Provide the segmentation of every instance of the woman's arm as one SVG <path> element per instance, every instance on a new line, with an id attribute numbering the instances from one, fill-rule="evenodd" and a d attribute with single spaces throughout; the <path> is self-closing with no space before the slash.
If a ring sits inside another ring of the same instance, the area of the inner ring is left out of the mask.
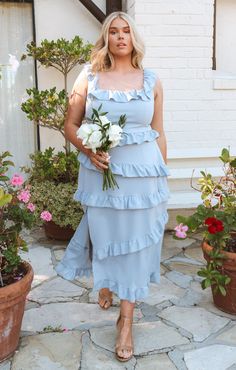
<path id="1" fill-rule="evenodd" d="M 69 99 L 69 103 L 66 117 L 64 127 L 65 135 L 66 139 L 70 141 L 75 147 L 84 153 L 89 157 L 91 161 L 98 169 L 102 170 L 108 168 L 108 154 L 100 152 L 93 153 L 91 149 L 86 149 L 82 143 L 82 140 L 77 138 L 76 133 L 81 124 L 85 114 L 86 99 L 88 83 L 87 78 L 85 72 L 81 72 L 74 84 L 71 95 Z"/>
<path id="2" fill-rule="evenodd" d="M 158 131 L 160 136 L 156 139 L 163 157 L 163 158 L 166 164 L 167 162 L 167 146 L 165 134 L 163 126 L 163 91 L 161 83 L 159 79 L 158 78 L 155 86 L 154 89 L 154 113 L 153 118 L 151 123 L 151 127 L 155 130 Z"/>
<path id="3" fill-rule="evenodd" d="M 87 79 L 84 73 L 81 72 L 74 85 L 69 100 L 68 108 L 65 121 L 64 127 L 65 135 L 66 139 L 70 141 L 75 147 L 86 154 L 90 151 L 84 147 L 82 143 L 82 140 L 77 138 L 76 132 L 80 126 L 85 113 L 85 109 L 87 90 Z"/>

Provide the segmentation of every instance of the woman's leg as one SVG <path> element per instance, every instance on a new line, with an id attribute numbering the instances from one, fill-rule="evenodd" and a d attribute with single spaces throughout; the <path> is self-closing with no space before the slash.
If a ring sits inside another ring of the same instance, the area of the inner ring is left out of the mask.
<path id="1" fill-rule="evenodd" d="M 120 360 L 121 359 L 128 359 L 132 357 L 133 353 L 133 348 L 132 329 L 133 315 L 135 303 L 132 303 L 126 300 L 121 300 L 120 305 L 120 314 L 119 318 L 117 322 L 118 335 L 116 345 L 116 353 Z"/>

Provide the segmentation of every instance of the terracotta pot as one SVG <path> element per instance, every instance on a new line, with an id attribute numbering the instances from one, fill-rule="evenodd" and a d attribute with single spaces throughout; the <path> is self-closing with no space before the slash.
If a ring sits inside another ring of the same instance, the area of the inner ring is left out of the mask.
<path id="1" fill-rule="evenodd" d="M 30 264 L 24 261 L 23 263 L 27 271 L 26 275 L 20 280 L 14 283 L 4 287 L 0 288 L 0 362 L 12 355 L 16 349 L 18 345 L 22 321 L 25 305 L 26 297 L 30 290 L 33 277 L 33 270 Z"/>
<path id="2" fill-rule="evenodd" d="M 227 259 L 222 261 L 223 265 L 219 269 L 220 272 L 228 275 L 231 279 L 230 283 L 225 286 L 226 292 L 226 296 L 223 296 L 219 291 L 216 293 L 213 292 L 214 286 L 210 287 L 212 288 L 213 300 L 216 307 L 225 312 L 236 315 L 236 253 L 227 252 L 222 250 L 222 254 L 226 255 Z M 205 242 L 203 242 L 202 246 L 204 257 L 206 261 L 210 261 L 209 253 L 214 248 Z"/>
<path id="3" fill-rule="evenodd" d="M 44 227 L 45 233 L 48 238 L 57 240 L 66 241 L 70 240 L 74 234 L 75 231 L 70 227 L 62 227 L 56 224 L 53 221 L 49 221 L 49 222 L 44 223 Z"/>

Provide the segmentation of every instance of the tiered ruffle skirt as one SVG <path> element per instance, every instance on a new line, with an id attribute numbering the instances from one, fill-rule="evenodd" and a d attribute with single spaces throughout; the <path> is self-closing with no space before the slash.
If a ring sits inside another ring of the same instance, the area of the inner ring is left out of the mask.
<path id="1" fill-rule="evenodd" d="M 166 176 L 170 173 L 164 162 L 156 140 L 159 134 L 149 126 L 133 130 L 127 129 L 119 146 L 110 150 L 111 160 L 110 167 L 116 177 L 119 188 L 102 191 L 102 185 L 103 173 L 95 168 L 84 153 L 79 154 L 80 166 L 78 188 L 74 198 L 82 203 L 84 210 L 84 215 L 79 226 L 69 244 L 63 259 L 56 267 L 58 274 L 69 280 L 87 275 L 93 274 L 94 282 L 93 291 L 106 287 L 117 294 L 119 298 L 131 301 L 141 300 L 148 296 L 150 282 L 160 283 L 160 259 L 164 230 L 168 217 L 166 206 L 169 194 Z"/>

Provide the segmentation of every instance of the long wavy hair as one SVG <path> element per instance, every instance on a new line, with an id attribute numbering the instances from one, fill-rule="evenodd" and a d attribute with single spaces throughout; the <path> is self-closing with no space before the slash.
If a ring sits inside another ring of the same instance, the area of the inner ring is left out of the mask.
<path id="1" fill-rule="evenodd" d="M 91 70 L 95 73 L 101 71 L 106 71 L 114 68 L 114 58 L 112 54 L 109 50 L 108 43 L 109 29 L 111 24 L 113 20 L 119 17 L 120 18 L 127 22 L 130 28 L 130 32 L 133 48 L 131 58 L 131 62 L 133 67 L 140 69 L 142 69 L 142 62 L 144 55 L 145 50 L 143 42 L 137 30 L 134 20 L 127 14 L 123 12 L 118 11 L 110 14 L 105 20 L 103 24 L 100 36 L 95 45 L 92 51 L 90 59 L 91 63 Z"/>

